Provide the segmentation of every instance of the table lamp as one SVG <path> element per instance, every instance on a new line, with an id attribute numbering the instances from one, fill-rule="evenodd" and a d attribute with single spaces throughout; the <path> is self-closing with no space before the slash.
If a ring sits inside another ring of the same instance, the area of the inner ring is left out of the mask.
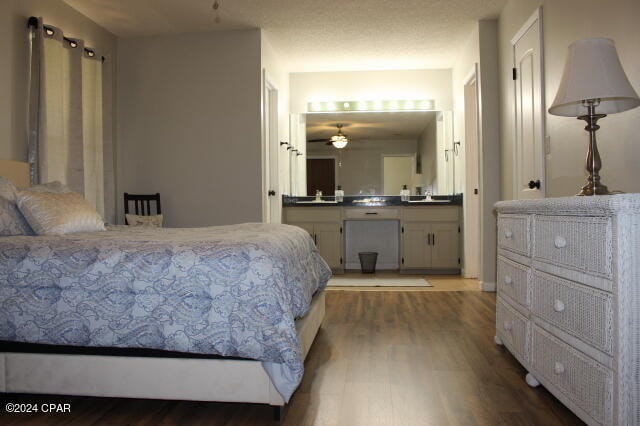
<path id="1" fill-rule="evenodd" d="M 586 161 L 586 169 L 589 173 L 588 180 L 578 195 L 588 196 L 610 194 L 608 188 L 600 182 L 599 172 L 601 168 L 601 162 L 596 143 L 596 132 L 600 127 L 596 122 L 608 114 L 622 112 L 640 106 L 640 99 L 627 78 L 622 67 L 612 40 L 605 38 L 591 38 L 573 42 L 569 47 L 561 80 L 556 96 L 549 110 L 550 114 L 562 116 L 576 117 L 586 122 L 590 139 Z"/>

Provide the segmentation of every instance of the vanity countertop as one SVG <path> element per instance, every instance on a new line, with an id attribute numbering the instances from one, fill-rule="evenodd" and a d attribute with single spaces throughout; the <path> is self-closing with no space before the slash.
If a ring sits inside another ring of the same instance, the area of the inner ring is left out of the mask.
<path id="1" fill-rule="evenodd" d="M 343 202 L 336 202 L 334 196 L 325 196 L 321 197 L 321 201 L 316 201 L 314 196 L 283 196 L 283 207 L 370 207 L 401 206 L 421 206 L 444 205 L 462 205 L 462 194 L 456 194 L 451 196 L 434 196 L 432 200 L 427 201 L 424 196 L 411 196 L 409 201 L 402 201 L 400 196 L 372 196 L 368 195 L 358 196 L 344 196 Z"/>

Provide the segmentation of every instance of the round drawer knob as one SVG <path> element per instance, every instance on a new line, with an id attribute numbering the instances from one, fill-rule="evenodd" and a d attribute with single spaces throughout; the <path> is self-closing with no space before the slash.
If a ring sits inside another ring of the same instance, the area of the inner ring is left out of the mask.
<path id="1" fill-rule="evenodd" d="M 512 329 L 512 323 L 509 321 L 505 321 L 503 325 L 503 326 L 506 331 L 511 331 Z"/>
<path id="2" fill-rule="evenodd" d="M 563 364 L 560 362 L 555 362 L 554 366 L 554 370 L 555 374 L 562 374 L 565 372 L 565 368 Z"/>
<path id="3" fill-rule="evenodd" d="M 565 307 L 565 304 L 560 300 L 556 299 L 554 302 L 553 308 L 556 312 L 560 312 L 564 311 Z"/>
<path id="4" fill-rule="evenodd" d="M 505 238 L 509 239 L 513 237 L 513 234 L 511 230 L 505 230 L 504 234 Z"/>
<path id="5" fill-rule="evenodd" d="M 556 248 L 563 248 L 565 247 L 567 243 L 565 239 L 564 238 L 560 236 L 556 236 L 554 240 L 554 244 Z"/>
<path id="6" fill-rule="evenodd" d="M 512 277 L 508 275 L 507 274 L 504 278 L 504 283 L 508 285 L 511 285 L 513 282 Z"/>

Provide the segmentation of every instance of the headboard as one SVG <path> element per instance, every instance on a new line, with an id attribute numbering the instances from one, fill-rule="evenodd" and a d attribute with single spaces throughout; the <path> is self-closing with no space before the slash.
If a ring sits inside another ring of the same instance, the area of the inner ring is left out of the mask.
<path id="1" fill-rule="evenodd" d="M 0 160 L 0 176 L 7 178 L 18 188 L 25 188 L 30 185 L 29 164 L 25 162 L 14 161 L 10 160 Z"/>

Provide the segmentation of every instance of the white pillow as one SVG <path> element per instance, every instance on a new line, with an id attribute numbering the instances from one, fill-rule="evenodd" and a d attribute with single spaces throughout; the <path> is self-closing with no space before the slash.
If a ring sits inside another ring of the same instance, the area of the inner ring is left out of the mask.
<path id="1" fill-rule="evenodd" d="M 54 193 L 42 192 L 22 191 L 17 194 L 17 205 L 31 227 L 37 235 L 46 235 L 65 234 L 79 232 L 105 231 L 103 220 L 94 207 L 79 194 L 71 192 L 65 193 Z"/>
<path id="2" fill-rule="evenodd" d="M 132 214 L 126 214 L 126 220 L 128 225 L 131 226 L 154 227 L 162 227 L 163 218 L 162 214 L 156 215 L 145 216 Z"/>

